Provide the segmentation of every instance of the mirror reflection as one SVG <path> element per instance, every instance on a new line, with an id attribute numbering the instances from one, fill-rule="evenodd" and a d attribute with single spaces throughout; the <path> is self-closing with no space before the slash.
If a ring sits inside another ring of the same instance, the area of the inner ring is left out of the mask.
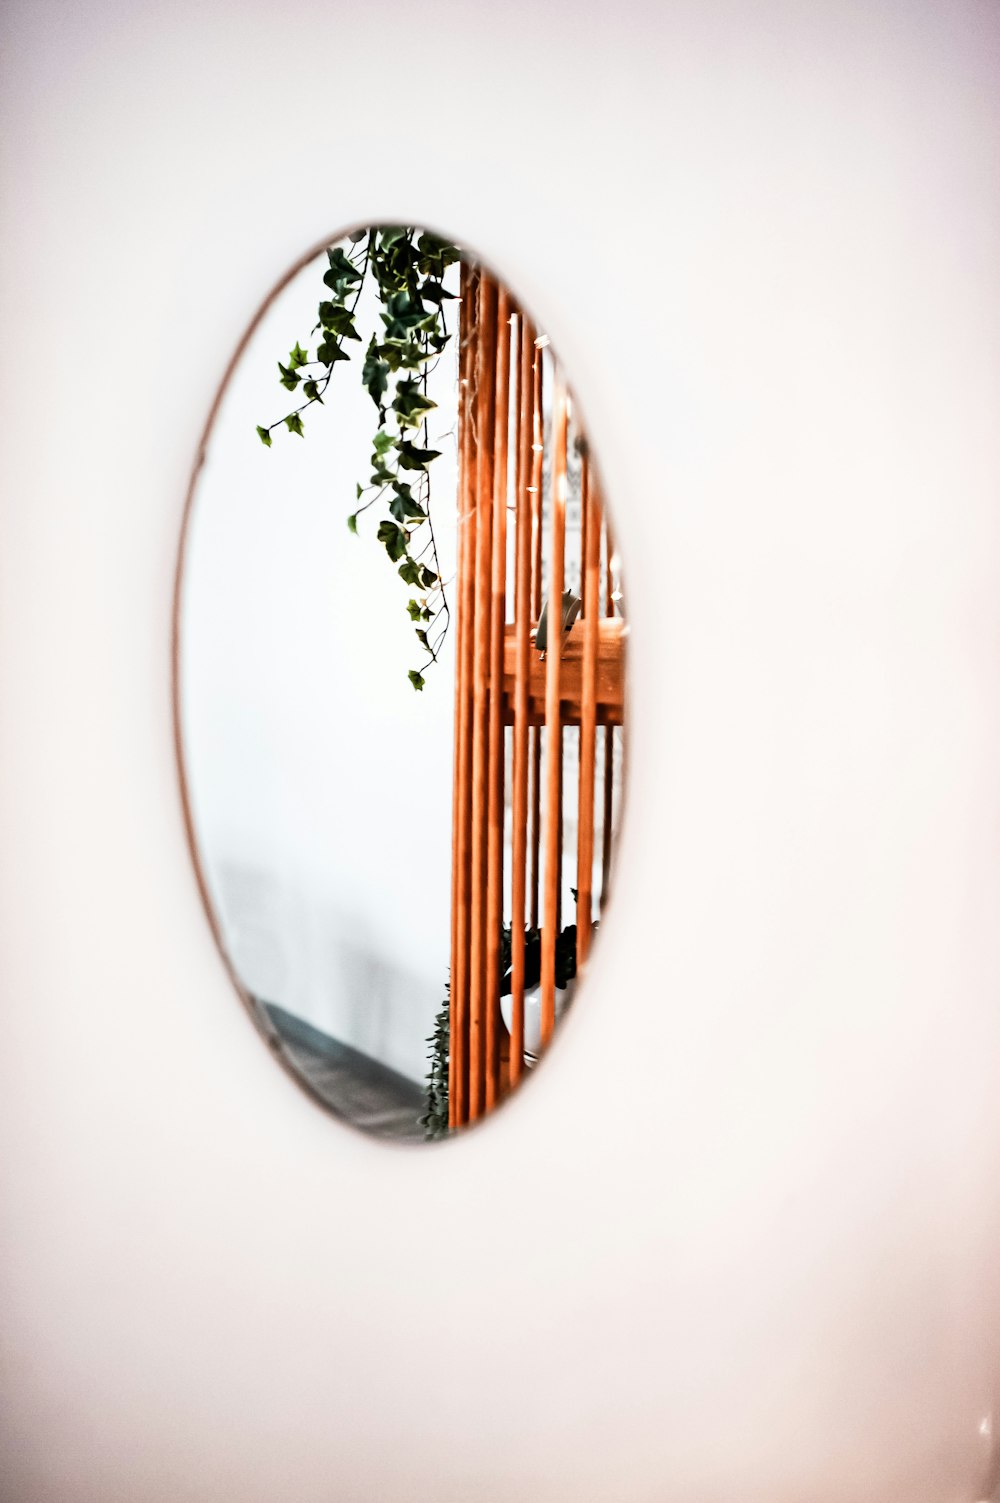
<path id="1" fill-rule="evenodd" d="M 218 406 L 186 521 L 178 599 L 178 703 L 182 772 L 193 850 L 216 935 L 240 993 L 278 1058 L 315 1099 L 349 1123 L 386 1138 L 422 1143 L 462 1129 L 496 1108 L 536 1067 L 570 1005 L 611 893 L 623 791 L 626 625 L 622 573 L 596 464 L 571 387 L 545 333 L 502 281 L 462 248 L 419 226 L 379 226 L 353 230 L 306 264 L 272 296 L 248 337 Z"/>

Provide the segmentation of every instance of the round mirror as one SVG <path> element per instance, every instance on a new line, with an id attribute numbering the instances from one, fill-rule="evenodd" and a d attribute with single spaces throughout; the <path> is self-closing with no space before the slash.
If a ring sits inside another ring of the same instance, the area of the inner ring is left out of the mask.
<path id="1" fill-rule="evenodd" d="M 357 228 L 302 265 L 268 300 L 244 342 L 215 410 L 186 514 L 178 595 L 176 696 L 184 794 L 195 861 L 215 933 L 239 992 L 278 1058 L 315 1099 L 352 1124 L 386 1138 L 423 1142 L 461 1130 L 498 1106 L 535 1069 L 569 1007 L 610 896 L 622 796 L 626 633 L 621 572 L 597 469 L 571 388 L 544 332 L 507 286 L 463 248 L 419 226 Z"/>

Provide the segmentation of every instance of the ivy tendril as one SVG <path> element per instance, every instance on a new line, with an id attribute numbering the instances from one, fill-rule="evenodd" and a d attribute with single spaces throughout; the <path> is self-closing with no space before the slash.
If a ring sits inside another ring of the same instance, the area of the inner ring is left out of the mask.
<path id="1" fill-rule="evenodd" d="M 369 277 L 376 287 L 384 332 L 372 334 L 362 360 L 361 379 L 378 412 L 368 485 L 356 484 L 357 507 L 347 520 L 348 530 L 357 535 L 359 517 L 386 497 L 387 514 L 378 523 L 376 537 L 402 580 L 414 593 L 406 607 L 425 657 L 407 676 L 416 691 L 424 688 L 423 670 L 438 659 L 452 618 L 441 573 L 432 515 L 429 467 L 441 452 L 429 447 L 427 417 L 437 404 L 428 396 L 428 373 L 451 340 L 444 305 L 456 296 L 443 287 L 446 269 L 461 258 L 458 247 L 430 233 L 406 226 L 390 226 L 353 232 L 351 253 L 339 245 L 327 251 L 329 266 L 322 279 L 329 294 L 319 304 L 314 358 L 297 341 L 285 364 L 279 361 L 280 384 L 292 393 L 300 388 L 305 400 L 279 421 L 255 429 L 263 444 L 271 448 L 273 431 L 282 428 L 304 437 L 302 413 L 323 400 L 336 364 L 351 360 L 347 342 L 363 342 L 354 318 L 362 290 Z M 426 525 L 424 545 L 415 550 L 414 539 Z"/>

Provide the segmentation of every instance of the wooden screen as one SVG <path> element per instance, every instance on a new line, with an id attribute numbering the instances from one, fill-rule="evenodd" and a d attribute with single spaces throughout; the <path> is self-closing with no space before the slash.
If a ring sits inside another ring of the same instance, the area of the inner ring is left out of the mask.
<path id="1" fill-rule="evenodd" d="M 554 1028 L 564 880 L 573 858 L 563 847 L 569 737 L 576 736 L 575 963 L 581 969 L 591 941 L 595 896 L 602 907 L 609 893 L 616 789 L 615 728 L 623 724 L 625 626 L 613 582 L 613 547 L 595 476 L 567 386 L 547 345 L 501 285 L 484 270 L 463 265 L 460 314 L 459 541 L 455 601 L 457 606 L 452 936 L 450 1006 L 449 1118 L 452 1128 L 477 1120 L 517 1084 L 524 1067 L 526 956 L 529 939 L 540 956 L 541 1049 L 547 1046 Z M 595 803 L 600 811 L 600 892 L 595 895 Z M 509 1033 L 500 1011 L 501 982 L 512 999 Z M 560 606 L 568 589 L 567 606 L 580 613 L 565 632 Z M 545 652 L 535 638 L 546 600 Z M 571 566 L 567 569 L 567 515 L 570 510 Z"/>

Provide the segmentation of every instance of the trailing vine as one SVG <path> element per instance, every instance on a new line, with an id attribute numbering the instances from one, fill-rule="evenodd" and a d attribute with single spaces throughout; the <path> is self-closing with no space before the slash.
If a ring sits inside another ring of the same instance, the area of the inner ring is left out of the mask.
<path id="1" fill-rule="evenodd" d="M 383 332 L 372 332 L 361 363 L 361 380 L 378 412 L 368 483 L 356 483 L 357 508 L 347 517 L 348 530 L 357 535 L 360 516 L 384 502 L 375 536 L 411 593 L 406 608 L 425 658 L 407 675 L 415 690 L 424 689 L 424 670 L 438 660 L 451 620 L 433 524 L 429 467 L 441 451 L 429 448 L 428 415 L 437 405 L 428 395 L 428 374 L 452 338 L 444 308 L 456 296 L 443 286 L 446 269 L 461 258 L 457 246 L 413 226 L 382 226 L 351 233 L 349 252 L 341 244 L 327 250 L 328 268 L 322 278 L 329 295 L 319 302 L 318 319 L 306 349 L 297 341 L 285 364 L 279 361 L 280 384 L 291 393 L 300 391 L 305 400 L 282 418 L 256 429 L 261 442 L 270 449 L 275 429 L 304 436 L 303 414 L 323 401 L 336 365 L 350 360 L 350 343 L 364 343 L 355 320 L 361 293 L 369 278 L 377 290 Z"/>

